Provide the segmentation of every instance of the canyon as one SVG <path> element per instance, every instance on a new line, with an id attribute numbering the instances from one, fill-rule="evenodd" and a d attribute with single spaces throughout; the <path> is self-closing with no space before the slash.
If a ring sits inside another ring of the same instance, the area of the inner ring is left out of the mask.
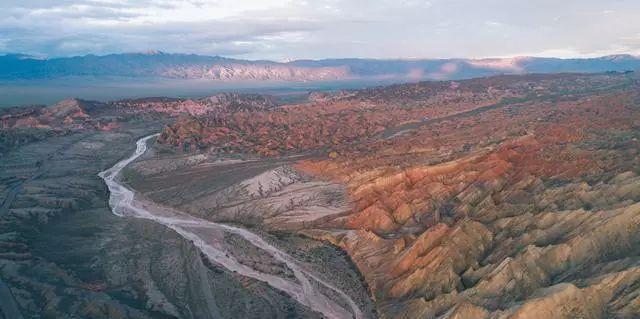
<path id="1" fill-rule="evenodd" d="M 53 317 L 121 318 L 318 318 L 635 318 L 640 316 L 640 161 L 640 80 L 634 72 L 501 75 L 463 80 L 428 81 L 359 89 L 312 93 L 302 101 L 291 103 L 263 94 L 222 93 L 204 98 L 147 98 L 100 102 L 72 99 L 50 105 L 3 109 L 0 113 L 0 158 L 3 201 L 0 210 L 0 290 L 2 315 L 30 317 L 45 313 Z M 475 66 L 508 69 L 523 61 L 477 61 Z M 299 67 L 334 67 L 330 62 L 292 62 Z"/>

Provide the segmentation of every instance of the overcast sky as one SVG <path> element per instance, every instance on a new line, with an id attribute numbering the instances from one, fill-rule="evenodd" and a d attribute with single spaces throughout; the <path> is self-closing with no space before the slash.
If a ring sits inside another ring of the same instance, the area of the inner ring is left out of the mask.
<path id="1" fill-rule="evenodd" d="M 0 52 L 25 53 L 52 57 L 89 54 L 100 54 L 154 50 L 227 56 L 239 58 L 282 60 L 304 58 L 328 58 L 349 57 L 394 58 L 495 57 L 525 55 L 566 57 L 589 56 L 623 53 L 640 54 L 640 0 L 305 0 L 0 0 Z"/>

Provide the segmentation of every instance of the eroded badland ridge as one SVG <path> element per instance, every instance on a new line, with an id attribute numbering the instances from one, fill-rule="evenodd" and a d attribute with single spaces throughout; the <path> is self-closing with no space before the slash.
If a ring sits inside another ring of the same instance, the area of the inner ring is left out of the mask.
<path id="1" fill-rule="evenodd" d="M 257 280 L 247 280 L 202 261 L 190 245 L 168 230 L 159 231 L 141 221 L 125 227 L 128 241 L 141 243 L 130 248 L 112 237 L 123 222 L 114 217 L 99 217 L 117 225 L 83 236 L 107 246 L 95 259 L 66 263 L 34 234 L 54 234 L 57 227 L 70 228 L 79 211 L 108 213 L 103 198 L 105 189 L 98 179 L 81 177 L 78 167 L 104 169 L 130 151 L 135 138 L 153 131 L 162 132 L 149 151 L 125 170 L 124 181 L 147 199 L 206 220 L 249 227 L 300 260 L 308 267 L 352 297 L 367 316 L 390 318 L 630 318 L 640 317 L 640 161 L 640 83 L 633 73 L 510 75 L 459 81 L 425 82 L 309 96 L 308 102 L 285 106 L 265 95 L 224 94 L 202 99 L 145 99 L 100 103 L 70 99 L 52 106 L 9 110 L 2 113 L 3 164 L 2 246 L 2 278 L 12 297 L 6 306 L 26 314 L 46 309 L 54 314 L 78 314 L 98 318 L 117 311 L 122 317 L 149 316 L 205 317 L 212 313 L 231 318 L 240 311 L 248 317 L 262 312 L 269 317 L 312 317 L 318 315 Z M 287 277 L 288 268 L 255 253 L 239 260 L 247 266 Z M 219 289 L 230 289 L 246 301 L 245 306 L 231 306 Z M 143 256 L 146 262 L 128 262 L 110 253 L 116 244 L 125 256 Z M 50 278 L 35 277 L 28 269 L 41 269 L 52 274 Z M 185 270 L 159 281 L 175 264 Z M 245 247 L 246 241 L 227 237 L 226 241 Z M 175 254 L 188 254 L 196 267 Z M 62 172 L 72 172 L 79 180 L 64 178 Z M 97 152 L 113 145 L 115 152 Z M 95 276 L 87 276 L 87 269 L 98 270 Z M 95 223 L 85 213 L 86 225 Z M 108 261 L 117 268 L 99 266 Z M 92 298 L 81 295 L 90 289 Z"/>

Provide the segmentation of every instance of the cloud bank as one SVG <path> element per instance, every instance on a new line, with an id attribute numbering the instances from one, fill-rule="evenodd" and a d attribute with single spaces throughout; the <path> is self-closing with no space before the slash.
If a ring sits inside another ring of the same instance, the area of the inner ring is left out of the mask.
<path id="1" fill-rule="evenodd" d="M 527 55 L 568 57 L 640 52 L 640 0 L 569 0 L 565 1 L 483 0 L 249 0 L 29 0 L 3 0 L 0 4 L 0 52 L 16 52 L 47 56 L 61 56 L 145 51 L 150 49 L 174 52 L 219 55 L 241 58 L 282 60 L 286 59 L 340 57 L 401 58 L 474 57 Z"/>

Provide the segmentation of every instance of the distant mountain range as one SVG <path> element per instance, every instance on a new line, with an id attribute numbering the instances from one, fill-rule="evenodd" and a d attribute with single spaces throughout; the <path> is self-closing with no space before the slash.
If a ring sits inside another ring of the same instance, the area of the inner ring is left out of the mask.
<path id="1" fill-rule="evenodd" d="M 83 76 L 104 77 L 108 76 L 204 79 L 219 81 L 322 81 L 384 79 L 431 79 L 440 80 L 469 78 L 503 74 L 575 72 L 585 73 L 615 71 L 621 72 L 640 69 L 640 57 L 629 55 L 615 55 L 596 58 L 567 59 L 527 57 L 485 59 L 433 59 L 411 60 L 345 59 L 299 60 L 284 63 L 262 60 L 257 61 L 233 59 L 216 56 L 207 56 L 188 54 L 171 54 L 154 51 L 146 53 L 135 53 L 113 54 L 101 56 L 91 55 L 48 59 L 19 54 L 8 54 L 0 57 L 0 79 L 6 80 L 23 79 L 47 79 L 71 76 Z"/>

